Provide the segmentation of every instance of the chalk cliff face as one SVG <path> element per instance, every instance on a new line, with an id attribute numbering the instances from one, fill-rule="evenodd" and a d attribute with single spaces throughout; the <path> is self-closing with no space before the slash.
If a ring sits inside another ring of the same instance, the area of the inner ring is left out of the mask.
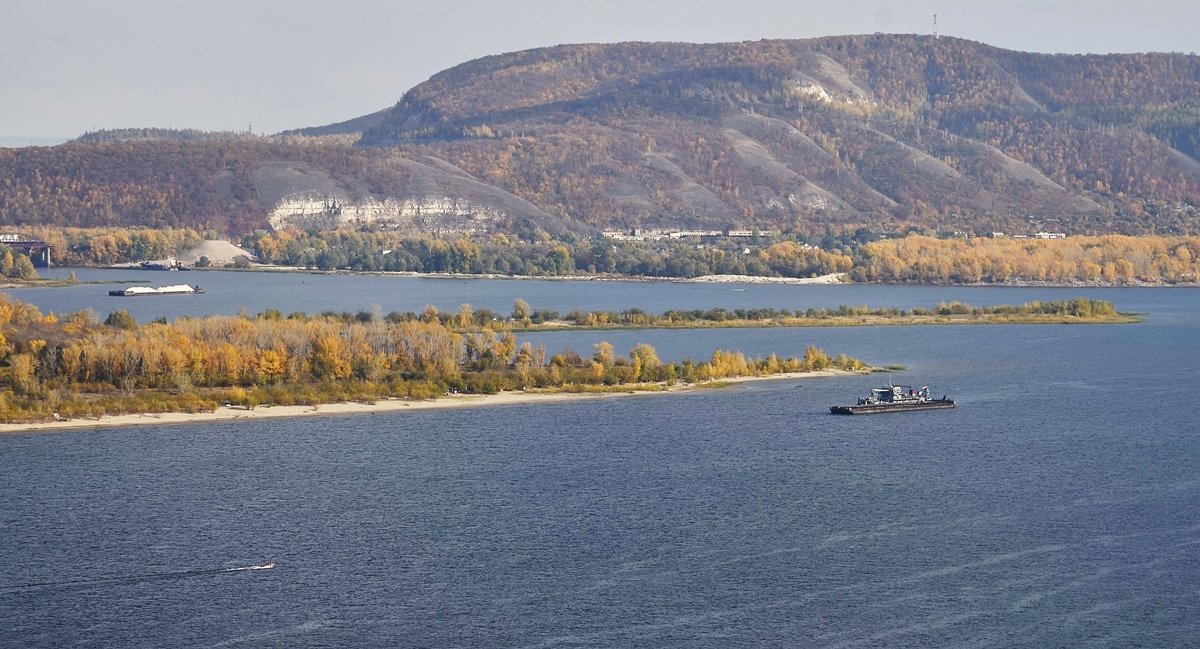
<path id="1" fill-rule="evenodd" d="M 286 198 L 280 201 L 268 215 L 269 224 L 276 229 L 290 227 L 323 229 L 374 227 L 411 232 L 432 232 L 482 233 L 490 231 L 497 220 L 504 218 L 505 214 L 493 207 L 473 203 L 463 199 L 440 196 L 427 196 L 419 198 L 385 199 L 370 198 L 354 201 L 340 197 L 303 196 Z"/>

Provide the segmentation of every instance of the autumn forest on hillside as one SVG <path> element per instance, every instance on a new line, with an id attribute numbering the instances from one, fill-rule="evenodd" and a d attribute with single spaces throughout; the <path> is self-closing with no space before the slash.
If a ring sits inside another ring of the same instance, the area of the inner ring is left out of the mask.
<path id="1" fill-rule="evenodd" d="M 960 39 L 881 35 L 715 44 L 645 43 L 559 46 L 493 56 L 457 65 L 408 90 L 394 107 L 337 124 L 266 136 L 139 128 L 93 133 L 59 146 L 0 150 L 0 224 L 9 227 L 142 227 L 215 231 L 234 238 L 263 229 L 280 202 L 295 196 L 332 197 L 342 202 L 451 200 L 496 217 L 488 232 L 534 242 L 541 236 L 584 239 L 611 228 L 753 229 L 810 238 L 845 229 L 869 228 L 876 236 L 894 236 L 912 227 L 924 232 L 1023 232 L 1033 216 L 1071 235 L 1135 234 L 1196 235 L 1200 191 L 1200 56 L 1168 53 L 1070 56 L 1014 52 Z M 440 228 L 435 224 L 403 224 L 407 235 L 421 235 Z"/>

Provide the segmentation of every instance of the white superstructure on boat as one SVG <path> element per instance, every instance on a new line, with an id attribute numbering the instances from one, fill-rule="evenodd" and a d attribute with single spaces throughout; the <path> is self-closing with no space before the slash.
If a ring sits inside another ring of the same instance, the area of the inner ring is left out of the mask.
<path id="1" fill-rule="evenodd" d="M 204 290 L 198 286 L 184 284 L 159 287 L 152 287 L 136 286 L 123 289 L 109 291 L 109 296 L 135 296 L 158 295 L 178 295 L 204 293 Z"/>

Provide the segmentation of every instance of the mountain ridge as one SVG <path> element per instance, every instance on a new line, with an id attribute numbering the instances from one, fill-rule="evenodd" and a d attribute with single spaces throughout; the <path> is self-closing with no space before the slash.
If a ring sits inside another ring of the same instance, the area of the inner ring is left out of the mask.
<path id="1" fill-rule="evenodd" d="M 388 200 L 426 205 L 469 204 L 491 215 L 485 228 L 591 232 L 630 227 L 742 227 L 807 232 L 862 225 L 882 232 L 915 228 L 985 231 L 1046 227 L 1072 232 L 1193 232 L 1200 193 L 1200 56 L 1177 54 L 1058 55 L 1022 53 L 953 37 L 872 35 L 706 44 L 645 42 L 563 45 L 488 56 L 444 70 L 405 93 L 392 108 L 326 126 L 297 129 L 267 139 L 187 142 L 77 142 L 45 150 L 0 154 L 0 223 L 43 222 L 55 214 L 38 206 L 38 197 L 106 224 L 135 224 L 139 218 L 114 195 L 119 190 L 155 207 L 153 220 L 237 230 L 290 223 L 277 209 L 291 196 L 320 195 L 342 205 Z M 128 168 L 122 179 L 99 171 L 96 155 Z M 395 227 L 438 228 L 438 215 L 430 212 L 421 223 L 395 221 Z M 49 187 L 34 187 L 27 178 L 34 167 Z M 189 185 L 178 192 L 163 186 L 164 180 Z M 151 157 L 170 170 L 147 168 Z"/>

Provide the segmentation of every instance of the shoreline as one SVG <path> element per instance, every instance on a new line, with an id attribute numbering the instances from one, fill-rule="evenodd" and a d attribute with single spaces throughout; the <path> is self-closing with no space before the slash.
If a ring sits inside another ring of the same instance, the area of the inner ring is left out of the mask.
<path id="1" fill-rule="evenodd" d="M 620 275 L 612 274 L 584 273 L 551 276 L 515 275 L 492 273 L 447 273 L 412 271 L 360 271 L 344 269 L 326 270 L 311 268 L 262 264 L 257 263 L 245 268 L 215 267 L 191 269 L 198 272 L 249 272 L 292 273 L 322 275 L 353 275 L 455 280 L 575 281 L 590 282 L 679 283 L 713 284 L 838 285 L 918 287 L 1018 288 L 1200 288 L 1200 282 L 1175 282 L 1135 280 L 1128 282 L 1117 282 L 1074 280 L 1051 281 L 1026 279 L 1017 279 L 1000 282 L 975 282 L 963 283 L 852 281 L 845 272 L 803 278 L 743 275 L 708 275 L 693 277 Z M 49 283 L 0 282 L 0 289 L 70 286 L 75 285 L 64 280 L 56 280 Z M 144 270 L 134 265 L 116 264 L 107 266 L 81 267 L 109 270 Z M 115 279 L 98 282 L 76 282 L 92 284 L 123 283 Z M 137 282 L 150 280 L 127 280 Z"/>
<path id="2" fill-rule="evenodd" d="M 793 380 L 801 378 L 821 378 L 857 374 L 846 370 L 827 369 L 808 372 L 783 373 L 766 376 L 735 377 L 685 385 L 677 385 L 658 391 L 625 390 L 608 392 L 552 392 L 548 393 L 504 392 L 487 395 L 445 395 L 432 400 L 413 401 L 396 398 L 371 403 L 343 402 L 309 405 L 276 406 L 260 405 L 253 409 L 221 406 L 210 412 L 189 413 L 185 412 L 138 414 L 108 415 L 93 419 L 71 419 L 44 422 L 0 423 L 0 434 L 10 434 L 79 429 L 202 423 L 335 415 L 361 415 L 410 411 L 557 403 L 577 400 L 675 394 L 698 391 L 714 385 L 769 380 Z"/>
<path id="3" fill-rule="evenodd" d="M 803 278 L 738 275 L 723 274 L 698 276 L 693 278 L 679 278 L 672 280 L 681 283 L 711 283 L 780 284 L 803 285 L 822 285 L 852 283 L 847 279 L 848 273 L 833 273 L 819 276 Z"/>
<path id="4" fill-rule="evenodd" d="M 1003 282 L 942 283 L 866 281 L 858 282 L 849 279 L 849 273 L 842 272 L 804 278 L 746 275 L 707 275 L 694 277 L 648 276 L 584 273 L 552 276 L 514 275 L 491 273 L 446 273 L 415 271 L 361 271 L 342 269 L 332 270 L 259 264 L 244 269 L 224 268 L 197 269 L 211 271 L 266 272 L 301 273 L 337 275 L 353 275 L 410 277 L 428 279 L 467 280 L 477 279 L 496 280 L 514 280 L 606 282 L 696 284 L 739 284 L 895 286 L 900 287 L 918 286 L 925 287 L 1066 288 L 1200 288 L 1200 282 L 1152 282 L 1139 280 L 1127 283 L 1075 280 L 1052 281 L 1034 280 L 1010 280 Z"/>
<path id="5" fill-rule="evenodd" d="M 615 274 L 587 273 L 548 276 L 530 275 L 513 275 L 494 273 L 447 273 L 412 271 L 360 271 L 343 269 L 325 270 L 286 266 L 256 264 L 244 269 L 222 268 L 200 269 L 222 271 L 226 270 L 274 272 L 296 272 L 300 273 L 411 277 L 429 279 L 468 280 L 472 279 L 562 281 L 676 283 L 720 283 L 771 284 L 841 284 L 852 283 L 847 280 L 848 273 L 836 273 L 804 278 L 739 275 L 709 275 L 692 277 L 619 275 Z"/>

